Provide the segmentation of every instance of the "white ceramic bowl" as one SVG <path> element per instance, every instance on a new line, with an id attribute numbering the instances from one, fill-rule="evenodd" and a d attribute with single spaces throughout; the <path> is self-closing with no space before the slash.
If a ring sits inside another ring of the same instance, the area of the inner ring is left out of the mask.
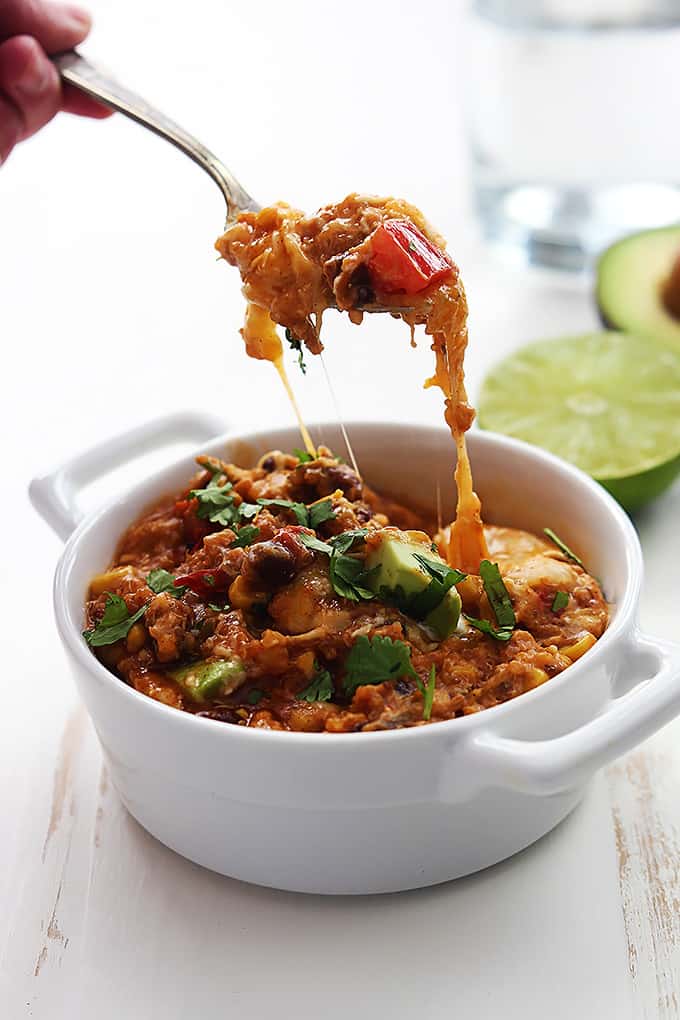
<path id="1" fill-rule="evenodd" d="M 300 440 L 292 428 L 208 439 L 217 427 L 201 416 L 179 415 L 136 429 L 81 456 L 30 486 L 34 505 L 67 542 L 56 573 L 54 592 L 58 627 L 80 691 L 98 733 L 117 790 L 130 813 L 159 840 L 191 860 L 226 875 L 277 888 L 318 893 L 372 893 L 426 886 L 470 873 L 508 857 L 548 832 L 575 807 L 595 770 L 648 736 L 680 710 L 680 646 L 641 635 L 636 622 L 642 567 L 640 546 L 630 521 L 609 495 L 584 474 L 543 451 L 498 435 L 476 431 L 468 437 L 475 480 L 487 520 L 536 531 L 550 525 L 582 554 L 613 606 L 610 626 L 596 646 L 561 675 L 519 698 L 469 717 L 412 729 L 337 735 L 243 729 L 182 713 L 137 693 L 103 668 L 81 639 L 84 597 L 91 577 L 108 564 L 121 533 L 155 495 L 180 490 L 195 467 L 188 455 L 80 522 L 75 499 L 81 485 L 144 451 L 181 438 L 203 442 L 202 451 L 250 464 L 268 448 L 292 449 Z M 450 492 L 453 448 L 447 431 L 417 425 L 353 423 L 349 429 L 363 474 L 377 488 L 431 506 L 437 477 Z M 337 427 L 325 425 L 311 431 L 334 449 L 343 449 Z"/>

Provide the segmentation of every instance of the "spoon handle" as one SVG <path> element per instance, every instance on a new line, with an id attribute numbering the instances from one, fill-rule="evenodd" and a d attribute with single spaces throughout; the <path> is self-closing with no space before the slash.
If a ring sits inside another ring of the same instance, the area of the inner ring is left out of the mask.
<path id="1" fill-rule="evenodd" d="M 148 103 L 144 99 L 127 89 L 83 58 L 74 50 L 55 55 L 51 58 L 60 74 L 63 81 L 125 115 L 173 144 L 193 160 L 212 177 L 221 190 L 227 204 L 228 218 L 234 217 L 239 211 L 249 209 L 256 210 L 260 207 L 243 188 L 224 164 L 200 142 L 180 126 Z"/>

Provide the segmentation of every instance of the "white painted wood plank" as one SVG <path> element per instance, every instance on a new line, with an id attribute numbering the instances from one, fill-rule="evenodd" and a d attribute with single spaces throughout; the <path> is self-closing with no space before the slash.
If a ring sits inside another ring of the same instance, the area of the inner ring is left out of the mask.
<path id="1" fill-rule="evenodd" d="M 209 1020 L 230 1016 L 251 1020 L 276 1013 L 305 1020 L 324 1015 L 329 1018 L 391 1016 L 401 1020 L 418 1015 L 433 1020 L 448 1018 L 455 1003 L 457 1016 L 502 1015 L 512 1020 L 531 1016 L 570 1020 L 575 1016 L 633 1018 L 629 1002 L 614 855 L 607 819 L 607 792 L 599 781 L 582 807 L 558 831 L 513 860 L 477 876 L 428 891 L 384 897 L 329 899 L 278 893 L 227 880 L 192 865 L 162 847 L 129 818 L 109 789 L 103 791 L 93 817 L 99 813 L 97 841 L 90 840 L 90 869 L 87 876 L 76 871 L 87 863 L 81 842 L 78 864 L 68 861 L 54 924 L 59 930 L 36 979 L 32 959 L 25 959 L 21 989 L 31 989 L 32 1018 L 88 1016 L 95 1007 L 99 1020 L 116 1020 L 122 1015 L 173 1020 L 199 1015 Z M 90 768 L 89 756 L 83 755 L 83 768 Z"/>
<path id="2" fill-rule="evenodd" d="M 635 1015 L 651 1020 L 676 1020 L 680 1013 L 680 824 L 680 812 L 677 807 L 680 784 L 680 723 L 675 722 L 640 750 L 634 752 L 608 769 L 608 776 L 617 846 L 622 906 L 628 947 L 629 966 L 633 981 Z"/>

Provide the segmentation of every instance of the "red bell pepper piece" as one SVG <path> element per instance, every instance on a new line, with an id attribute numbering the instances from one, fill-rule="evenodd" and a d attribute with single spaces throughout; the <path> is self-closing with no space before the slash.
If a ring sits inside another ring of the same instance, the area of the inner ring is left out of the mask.
<path id="1" fill-rule="evenodd" d="M 371 256 L 368 263 L 368 268 L 375 290 L 387 293 L 398 293 L 415 294 L 447 275 L 454 265 L 449 256 L 435 245 L 409 220 L 388 220 L 376 229 L 371 240 Z"/>
<path id="2" fill-rule="evenodd" d="M 186 587 L 201 597 L 209 599 L 217 593 L 227 591 L 231 582 L 228 574 L 223 569 L 203 569 L 175 578 L 175 585 Z"/>

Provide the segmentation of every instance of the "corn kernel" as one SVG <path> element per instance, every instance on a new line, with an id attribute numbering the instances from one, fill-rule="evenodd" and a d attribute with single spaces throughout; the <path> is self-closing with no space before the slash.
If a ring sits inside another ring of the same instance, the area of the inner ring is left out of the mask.
<path id="1" fill-rule="evenodd" d="M 133 654 L 141 650 L 145 643 L 146 639 L 146 629 L 143 624 L 137 622 L 132 627 L 128 633 L 126 640 L 126 645 L 127 651 Z"/>
<path id="2" fill-rule="evenodd" d="M 596 642 L 596 638 L 591 633 L 586 633 L 578 640 L 570 645 L 564 646 L 559 649 L 560 653 L 568 658 L 573 662 L 585 654 Z"/>
<path id="3" fill-rule="evenodd" d="M 114 589 L 123 578 L 133 576 L 134 572 L 133 568 L 129 566 L 125 566 L 116 568 L 95 576 L 90 583 L 89 593 L 90 598 L 94 598 L 109 590 Z"/>

